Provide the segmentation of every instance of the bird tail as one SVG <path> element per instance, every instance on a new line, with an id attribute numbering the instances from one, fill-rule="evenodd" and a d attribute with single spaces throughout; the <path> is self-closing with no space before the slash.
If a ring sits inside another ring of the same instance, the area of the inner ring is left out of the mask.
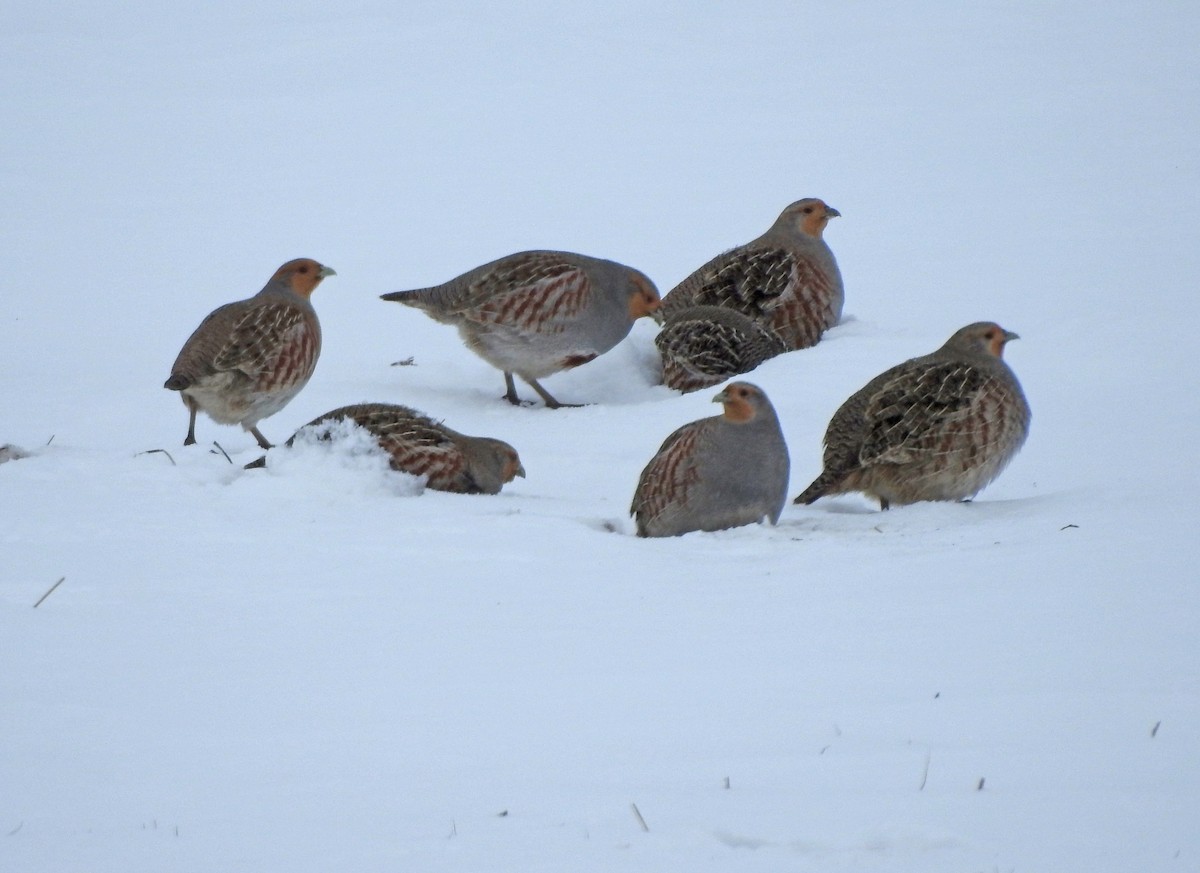
<path id="1" fill-rule="evenodd" d="M 829 494 L 836 482 L 836 477 L 824 472 L 815 480 L 799 495 L 794 499 L 793 504 L 812 504 L 818 499 Z"/>
<path id="2" fill-rule="evenodd" d="M 434 320 L 448 324 L 458 324 L 460 319 L 458 310 L 461 301 L 452 297 L 445 286 L 391 292 L 380 296 L 384 301 L 396 302 L 419 309 Z"/>
<path id="3" fill-rule="evenodd" d="M 409 305 L 416 305 L 419 301 L 415 297 L 427 289 L 417 289 L 415 290 L 408 290 L 391 292 L 380 295 L 381 300 L 403 303 Z"/>
<path id="4" fill-rule="evenodd" d="M 399 303 L 424 309 L 432 304 L 436 305 L 439 299 L 440 288 L 433 287 L 390 292 L 379 296 L 382 300 Z"/>

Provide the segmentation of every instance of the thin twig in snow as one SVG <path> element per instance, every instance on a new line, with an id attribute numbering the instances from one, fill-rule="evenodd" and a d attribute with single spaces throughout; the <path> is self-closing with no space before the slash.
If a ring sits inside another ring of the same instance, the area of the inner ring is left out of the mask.
<path id="1" fill-rule="evenodd" d="M 927 751 L 925 759 L 922 777 L 918 790 L 921 791 L 926 787 L 931 761 L 931 752 Z"/>
<path id="2" fill-rule="evenodd" d="M 213 444 L 227 460 L 231 464 L 233 463 L 230 457 L 220 444 L 215 441 L 214 440 Z"/>
<path id="3" fill-rule="evenodd" d="M 636 803 L 631 803 L 631 808 L 641 828 L 645 832 L 649 832 L 649 828 L 638 808 Z"/>
<path id="4" fill-rule="evenodd" d="M 1153 727 L 1150 733 L 1151 738 L 1155 738 L 1158 731 L 1162 723 L 1161 721 L 1157 721 Z"/>
<path id="5" fill-rule="evenodd" d="M 66 576 L 62 577 L 49 588 L 34 605 L 33 608 L 36 608 L 51 595 L 64 580 Z"/>

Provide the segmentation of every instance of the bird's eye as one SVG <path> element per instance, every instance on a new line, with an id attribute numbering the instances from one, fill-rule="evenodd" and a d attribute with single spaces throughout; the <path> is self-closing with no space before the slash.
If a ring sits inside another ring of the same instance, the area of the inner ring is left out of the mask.
<path id="1" fill-rule="evenodd" d="M 810 214 L 814 211 L 813 207 L 809 206 L 808 207 L 804 207 L 802 211 L 806 214 Z"/>
<path id="2" fill-rule="evenodd" d="M 307 273 L 308 271 L 308 267 L 306 266 L 302 266 L 298 268 L 298 272 L 303 273 Z"/>

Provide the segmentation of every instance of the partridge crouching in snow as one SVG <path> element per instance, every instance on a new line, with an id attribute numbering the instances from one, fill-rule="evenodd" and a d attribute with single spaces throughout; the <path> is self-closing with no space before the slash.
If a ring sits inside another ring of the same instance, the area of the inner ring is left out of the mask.
<path id="1" fill-rule="evenodd" d="M 747 382 L 733 382 L 713 399 L 724 404 L 724 414 L 689 423 L 671 434 L 640 475 L 631 508 L 640 537 L 676 536 L 692 531 L 714 531 L 760 522 L 765 518 L 776 524 L 785 503 L 789 471 L 788 451 L 774 408 L 760 388 Z"/>
<path id="2" fill-rule="evenodd" d="M 882 373 L 845 401 L 833 416 L 825 434 L 823 472 L 794 502 L 809 504 L 823 496 L 859 491 L 879 500 L 882 508 L 922 501 L 954 501 L 970 499 L 998 476 L 1026 441 L 1031 412 L 1016 376 L 1001 357 L 1006 343 L 1019 337 L 994 323 L 980 322 L 961 328 L 936 352 L 907 361 Z"/>
<path id="3" fill-rule="evenodd" d="M 802 349 L 816 344 L 825 330 L 839 322 L 844 302 L 843 282 L 834 255 L 822 237 L 829 220 L 841 214 L 817 198 L 806 198 L 787 206 L 767 232 L 750 242 L 719 255 L 692 273 L 663 298 L 663 315 L 668 318 L 683 309 L 698 305 L 730 307 L 763 324 L 779 336 L 788 350 Z"/>
<path id="4" fill-rule="evenodd" d="M 288 442 L 289 447 L 303 432 L 314 431 L 321 436 L 321 426 L 348 419 L 368 431 L 389 456 L 391 469 L 427 478 L 427 487 L 436 490 L 470 494 L 498 494 L 505 484 L 526 473 L 513 446 L 497 439 L 464 435 L 408 407 L 379 403 L 367 403 L 342 407 L 326 413 L 303 427 Z"/>
<path id="5" fill-rule="evenodd" d="M 781 339 L 768 328 L 733 309 L 715 306 L 696 306 L 681 310 L 671 315 L 655 339 L 663 364 L 663 381 L 666 386 L 686 393 L 710 387 L 737 375 L 749 372 L 765 361 L 788 350 Z"/>
<path id="6" fill-rule="evenodd" d="M 585 363 L 610 350 L 628 335 L 636 318 L 655 315 L 661 303 L 657 288 L 643 273 L 619 263 L 567 252 L 531 251 L 514 254 L 476 268 L 439 286 L 384 294 L 381 298 L 419 308 L 435 320 L 456 326 L 467 347 L 504 373 L 506 386 L 505 400 L 520 404 L 513 377 L 518 375 L 540 395 L 549 409 L 562 405 L 536 380 Z"/>
<path id="7" fill-rule="evenodd" d="M 281 410 L 303 388 L 313 374 L 321 346 L 320 326 L 310 298 L 317 285 L 335 271 L 311 259 L 298 259 L 284 263 L 254 297 L 225 305 L 212 312 L 189 337 L 179 354 L 164 387 L 178 392 L 189 411 L 189 426 L 184 445 L 195 444 L 196 411 L 202 410 L 220 424 L 241 424 L 264 449 L 272 446 L 257 428 L 257 422 Z"/>

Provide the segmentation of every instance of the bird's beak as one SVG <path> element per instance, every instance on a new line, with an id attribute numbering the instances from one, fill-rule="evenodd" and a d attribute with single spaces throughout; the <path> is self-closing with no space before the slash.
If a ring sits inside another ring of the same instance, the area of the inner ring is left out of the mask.
<path id="1" fill-rule="evenodd" d="M 319 277 L 323 279 L 329 276 L 337 275 L 334 269 L 330 267 L 322 265 L 319 273 Z"/>
<path id="2" fill-rule="evenodd" d="M 826 205 L 826 217 L 840 217 L 841 213 L 836 209 L 830 206 Z"/>
<path id="3" fill-rule="evenodd" d="M 515 476 L 522 478 L 526 478 L 526 472 L 523 465 L 518 464 L 517 468 L 515 472 Z"/>
<path id="4" fill-rule="evenodd" d="M 1004 330 L 1004 336 L 1005 342 L 1015 340 L 1021 338 L 1018 334 L 1012 331 Z"/>
<path id="5" fill-rule="evenodd" d="M 727 392 L 724 390 L 719 393 L 713 398 L 712 402 L 720 403 L 724 403 L 728 400 Z"/>

